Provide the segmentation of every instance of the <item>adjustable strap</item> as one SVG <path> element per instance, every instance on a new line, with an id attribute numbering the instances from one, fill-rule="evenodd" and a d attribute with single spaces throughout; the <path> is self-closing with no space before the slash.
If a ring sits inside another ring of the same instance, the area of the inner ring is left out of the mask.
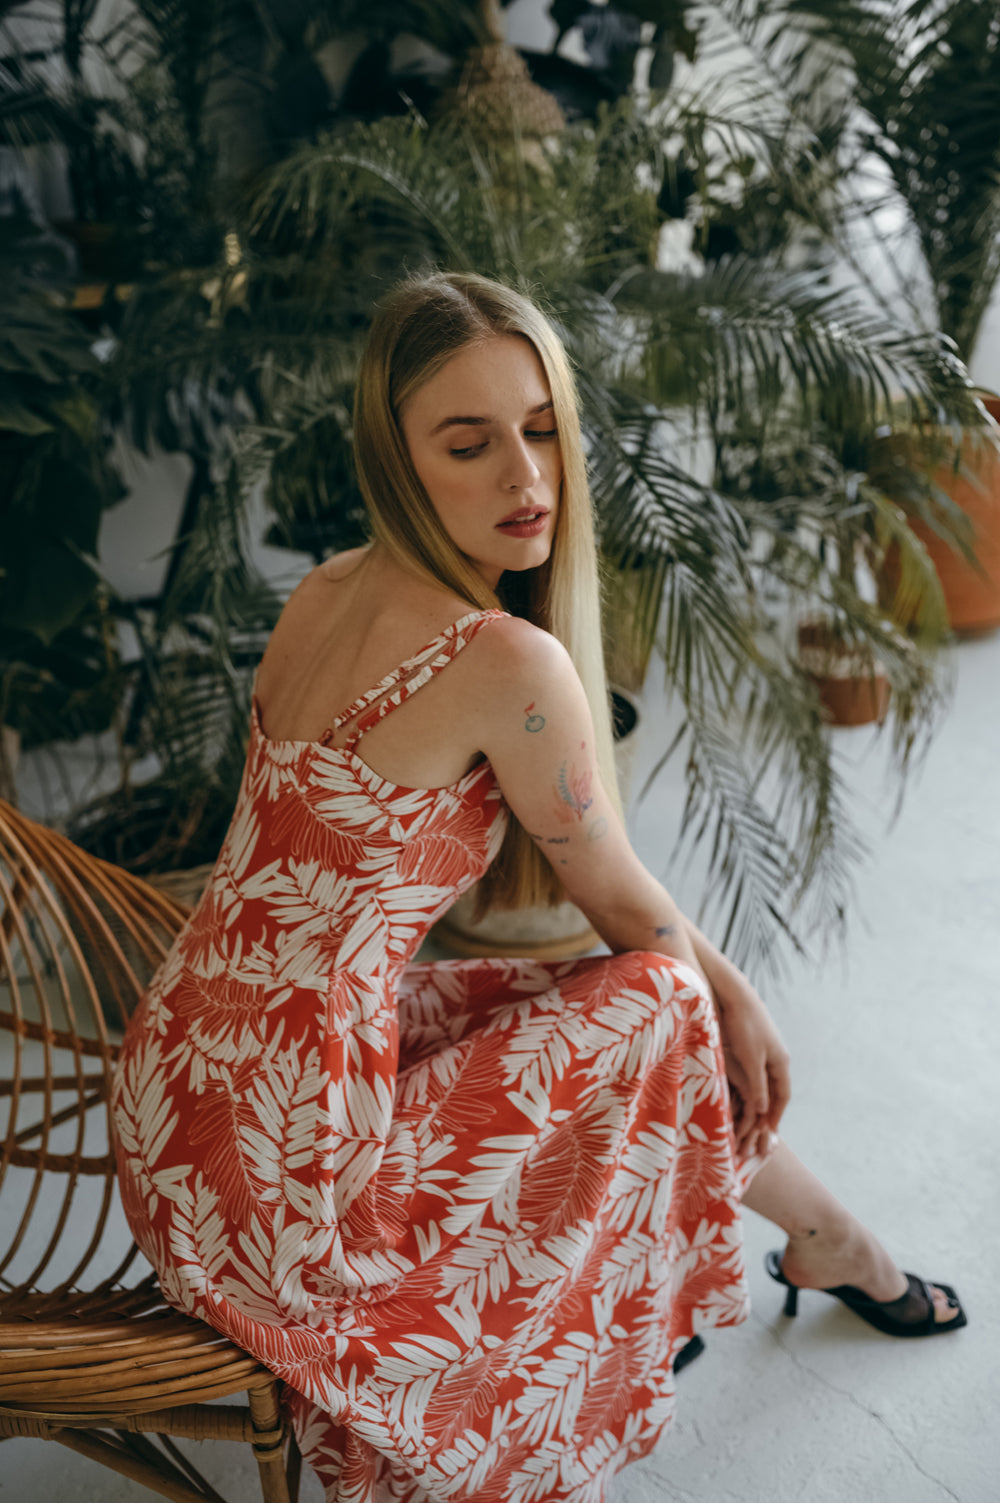
<path id="1" fill-rule="evenodd" d="M 473 612 L 455 622 L 442 633 L 364 694 L 338 716 L 329 731 L 324 734 L 324 740 L 333 735 L 339 728 L 352 720 L 356 721 L 354 732 L 344 744 L 343 750 L 353 750 L 358 740 L 386 715 L 416 692 L 455 657 L 488 622 L 509 613 L 494 609 L 481 612 Z"/>

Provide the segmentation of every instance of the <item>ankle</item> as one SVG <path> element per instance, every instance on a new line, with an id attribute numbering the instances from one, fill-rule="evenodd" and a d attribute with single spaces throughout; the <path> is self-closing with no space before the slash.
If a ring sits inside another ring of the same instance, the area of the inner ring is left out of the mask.
<path id="1" fill-rule="evenodd" d="M 870 1239 L 863 1226 L 847 1213 L 842 1216 L 832 1217 L 822 1224 L 807 1228 L 788 1230 L 786 1248 L 782 1259 L 792 1268 L 798 1268 L 806 1277 L 813 1269 L 824 1274 L 833 1268 L 842 1266 L 846 1269 L 856 1269 L 867 1262 L 870 1251 Z"/>
<path id="2" fill-rule="evenodd" d="M 865 1238 L 865 1229 L 845 1210 L 839 1209 L 809 1224 L 786 1225 L 787 1247 L 795 1255 L 803 1256 L 850 1251 L 859 1247 Z"/>
<path id="3" fill-rule="evenodd" d="M 844 1284 L 862 1288 L 874 1298 L 881 1300 L 897 1297 L 905 1281 L 881 1244 L 860 1222 L 848 1215 L 845 1220 L 802 1232 L 790 1232 L 781 1265 L 789 1279 L 802 1287 L 824 1288 Z"/>

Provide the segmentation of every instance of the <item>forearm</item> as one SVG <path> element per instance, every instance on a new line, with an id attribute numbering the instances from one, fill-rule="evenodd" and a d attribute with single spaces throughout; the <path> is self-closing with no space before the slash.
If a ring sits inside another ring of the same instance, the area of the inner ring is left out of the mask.
<path id="1" fill-rule="evenodd" d="M 615 954 L 633 950 L 652 951 L 680 961 L 694 969 L 708 987 L 707 973 L 699 958 L 690 923 L 664 888 L 650 876 L 641 891 L 630 895 L 630 903 L 603 910 L 600 914 L 589 912 L 586 917 Z"/>
<path id="2" fill-rule="evenodd" d="M 699 966 L 706 977 L 718 1003 L 718 998 L 746 986 L 746 979 L 736 966 L 723 955 L 690 919 L 684 919 L 688 940 L 697 958 Z"/>

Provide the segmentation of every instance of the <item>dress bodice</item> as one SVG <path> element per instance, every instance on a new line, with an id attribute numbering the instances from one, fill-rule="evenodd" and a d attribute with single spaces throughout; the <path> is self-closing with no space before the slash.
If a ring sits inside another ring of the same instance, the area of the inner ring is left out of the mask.
<path id="1" fill-rule="evenodd" d="M 501 611 L 486 611 L 464 616 L 340 713 L 319 741 L 270 740 L 262 727 L 259 705 L 254 701 L 246 771 L 234 817 L 213 878 L 210 903 L 241 904 L 241 929 L 258 929 L 260 952 L 279 955 L 281 926 L 291 922 L 298 931 L 296 983 L 325 987 L 332 967 L 371 976 L 405 965 L 435 919 L 481 876 L 499 848 L 506 822 L 506 810 L 489 762 L 483 760 L 452 784 L 430 788 L 403 787 L 386 780 L 367 765 L 357 750 L 359 739 L 439 672 Z M 353 721 L 353 732 L 343 746 L 331 746 L 330 737 Z M 303 947 L 303 921 L 312 937 Z"/>

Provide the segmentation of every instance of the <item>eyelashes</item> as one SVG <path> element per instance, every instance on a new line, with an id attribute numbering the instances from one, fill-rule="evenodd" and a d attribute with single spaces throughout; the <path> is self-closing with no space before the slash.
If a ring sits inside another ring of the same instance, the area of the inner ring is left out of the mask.
<path id="1" fill-rule="evenodd" d="M 477 445 L 463 448 L 451 448 L 449 452 L 451 456 L 462 459 L 475 457 L 484 451 L 487 447 L 487 441 Z M 558 437 L 558 431 L 555 427 L 548 430 L 527 430 L 524 436 L 529 439 L 540 442 L 549 441 Z"/>

